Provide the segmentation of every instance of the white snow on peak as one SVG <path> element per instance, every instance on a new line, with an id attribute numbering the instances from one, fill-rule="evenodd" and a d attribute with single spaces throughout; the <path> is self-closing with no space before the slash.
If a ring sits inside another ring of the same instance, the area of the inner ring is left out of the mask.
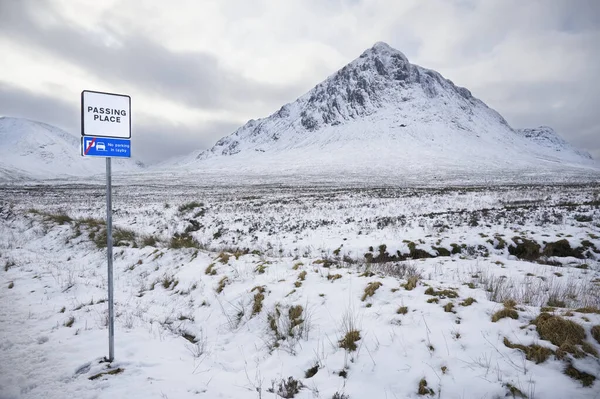
<path id="1" fill-rule="evenodd" d="M 192 170 L 213 170 L 267 174 L 276 174 L 282 171 L 292 173 L 329 174 L 336 173 L 399 177 L 418 174 L 440 178 L 448 174 L 468 175 L 474 173 L 494 175 L 500 173 L 543 172 L 551 175 L 553 170 L 577 170 L 581 168 L 596 174 L 600 171 L 600 166 L 586 154 L 576 150 L 548 129 L 544 135 L 534 137 L 512 129 L 501 115 L 473 96 L 469 90 L 455 85 L 437 72 L 410 63 L 405 55 L 384 43 L 379 42 L 295 101 L 285 105 L 269 117 L 250 121 L 230 135 L 219 140 L 214 147 L 198 154 L 195 159 L 180 166 Z"/>
<path id="2" fill-rule="evenodd" d="M 91 176 L 103 173 L 105 169 L 104 159 L 97 159 L 83 158 L 80 154 L 80 141 L 78 137 L 56 127 L 40 122 L 20 118 L 0 117 L 0 179 L 5 181 L 77 177 Z M 140 170 L 143 165 L 139 162 L 131 160 L 113 160 L 113 170 L 116 172 Z"/>

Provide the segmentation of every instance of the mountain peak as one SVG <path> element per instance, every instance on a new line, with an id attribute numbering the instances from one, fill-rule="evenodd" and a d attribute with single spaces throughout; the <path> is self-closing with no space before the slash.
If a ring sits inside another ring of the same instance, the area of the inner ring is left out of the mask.
<path id="1" fill-rule="evenodd" d="M 292 103 L 286 104 L 269 117 L 250 121 L 230 135 L 222 138 L 210 149 L 195 156 L 201 162 L 211 158 L 216 165 L 259 171 L 270 171 L 274 168 L 298 171 L 301 166 L 306 170 L 332 170 L 379 174 L 386 170 L 391 174 L 420 169 L 425 170 L 431 165 L 458 173 L 472 173 L 473 165 L 485 170 L 505 171 L 528 170 L 544 162 L 554 166 L 566 162 L 577 164 L 589 162 L 589 158 L 570 147 L 548 128 L 544 128 L 515 132 L 501 115 L 473 96 L 468 89 L 457 86 L 437 72 L 410 63 L 404 54 L 383 42 L 377 42 L 358 57 L 330 76 Z"/>
<path id="2" fill-rule="evenodd" d="M 375 43 L 372 47 L 364 51 L 360 58 L 364 58 L 369 56 L 371 54 L 387 57 L 395 56 L 398 57 L 407 63 L 409 62 L 407 58 L 403 53 L 384 42 L 380 41 Z"/>

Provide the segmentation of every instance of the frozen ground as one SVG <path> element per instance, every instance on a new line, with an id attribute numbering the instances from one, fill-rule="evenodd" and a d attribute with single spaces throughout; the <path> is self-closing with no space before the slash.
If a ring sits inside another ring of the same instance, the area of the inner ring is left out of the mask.
<path id="1" fill-rule="evenodd" d="M 0 398 L 10 398 L 409 398 L 428 397 L 451 398 L 599 398 L 600 313 L 600 185 L 525 186 L 448 188 L 394 188 L 257 184 L 216 186 L 161 180 L 152 185 L 141 181 L 125 186 L 118 183 L 114 190 L 116 330 L 116 359 L 111 365 L 101 361 L 107 355 L 106 258 L 103 242 L 104 187 L 100 185 L 15 185 L 0 187 Z M 510 317 L 492 321 L 499 310 Z"/>

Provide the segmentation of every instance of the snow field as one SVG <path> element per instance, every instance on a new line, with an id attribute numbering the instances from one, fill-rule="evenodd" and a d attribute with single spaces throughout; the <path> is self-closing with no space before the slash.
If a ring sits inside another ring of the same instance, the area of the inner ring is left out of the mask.
<path id="1" fill-rule="evenodd" d="M 600 344 L 591 337 L 592 327 L 600 323 L 600 315 L 573 309 L 599 307 L 600 274 L 595 251 L 586 259 L 551 257 L 560 267 L 518 260 L 505 249 L 496 250 L 498 233 L 508 241 L 514 234 L 541 242 L 566 238 L 574 248 L 586 240 L 600 247 L 593 187 L 421 191 L 295 190 L 253 187 L 238 191 L 191 188 L 177 193 L 139 187 L 128 194 L 117 187 L 114 225 L 159 238 L 155 246 L 115 247 L 116 359 L 109 370 L 124 370 L 118 374 L 89 379 L 107 370 L 101 359 L 107 353 L 106 254 L 89 237 L 92 226 L 44 216 L 59 213 L 68 196 L 70 218 L 101 217 L 102 207 L 84 196 L 73 196 L 74 189 L 37 191 L 11 191 L 2 207 L 0 228 L 1 298 L 1 333 L 0 398 L 74 397 L 277 398 L 280 383 L 291 377 L 304 385 L 294 397 L 403 398 L 417 397 L 422 379 L 438 398 L 494 398 L 516 389 L 532 398 L 597 397 L 598 380 L 588 387 L 564 374 L 566 362 L 552 356 L 540 365 L 526 359 L 523 351 L 506 347 L 504 337 L 514 344 L 538 344 L 556 351 L 558 347 L 541 338 L 531 322 L 551 299 L 564 302 L 569 308 L 544 309 L 581 325 L 591 346 L 600 351 Z M 378 254 L 378 245 L 385 244 L 388 255 L 409 250 L 404 239 L 435 255 L 434 247 L 448 247 L 452 242 L 476 249 L 447 257 L 365 264 L 364 253 Z M 169 238 L 189 227 L 192 219 L 206 227 L 190 232 L 200 248 L 171 249 Z M 569 359 L 577 370 L 599 377 L 600 365 L 596 356 Z M 490 320 L 506 299 L 516 299 L 518 319 Z M 353 352 L 339 347 L 351 320 L 360 336 Z M 457 293 L 438 296 L 425 294 L 429 288 Z M 429 213 L 447 209 L 460 212 L 430 218 Z M 417 286 L 407 290 L 408 277 L 421 275 Z M 260 240 L 241 240 L 248 234 L 263 234 Z M 236 244 L 257 253 L 235 252 Z M 88 198 L 94 198 L 95 189 L 89 187 Z M 206 251 L 204 247 L 230 251 Z M 373 296 L 364 295 L 369 286 Z M 33 207 L 41 213 L 26 212 Z M 477 215 L 477 226 L 470 224 Z"/>

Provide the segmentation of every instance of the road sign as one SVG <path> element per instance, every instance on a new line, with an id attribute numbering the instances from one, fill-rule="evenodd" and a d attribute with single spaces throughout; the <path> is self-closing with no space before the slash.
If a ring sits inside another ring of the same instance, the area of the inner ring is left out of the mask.
<path id="1" fill-rule="evenodd" d="M 81 94 L 81 110 L 82 136 L 110 137 L 115 138 L 127 139 L 131 138 L 131 98 L 125 95 L 84 90 Z"/>
<path id="2" fill-rule="evenodd" d="M 100 137 L 83 136 L 82 138 L 81 151 L 82 156 L 103 157 L 108 157 L 131 158 L 131 140 L 125 139 L 119 139 Z"/>
<path id="3" fill-rule="evenodd" d="M 108 320 L 109 350 L 108 361 L 113 363 L 114 357 L 114 299 L 113 266 L 112 210 L 111 157 L 130 158 L 131 154 L 131 119 L 130 115 L 131 107 L 131 100 L 129 96 L 116 94 L 91 91 L 86 91 L 81 92 L 81 125 L 82 129 L 81 156 L 102 157 L 106 158 L 106 177 L 107 181 L 106 192 L 107 216 L 106 220 L 107 240 L 108 302 Z"/>

